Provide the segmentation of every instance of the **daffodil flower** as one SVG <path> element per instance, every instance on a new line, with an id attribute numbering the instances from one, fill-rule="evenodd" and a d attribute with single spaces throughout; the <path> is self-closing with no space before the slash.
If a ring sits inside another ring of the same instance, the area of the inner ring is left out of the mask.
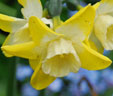
<path id="1" fill-rule="evenodd" d="M 113 50 L 113 0 L 102 0 L 94 6 L 96 10 L 96 16 L 94 26 L 94 33 L 99 41 L 106 50 Z"/>
<path id="2" fill-rule="evenodd" d="M 62 77 L 66 76 L 71 72 L 77 73 L 80 68 L 81 67 L 90 70 L 98 70 L 103 69 L 107 67 L 111 64 L 111 60 L 92 49 L 88 45 L 83 42 L 88 36 L 90 33 L 92 29 L 95 16 L 95 10 L 89 4 L 88 6 L 79 11 L 79 12 L 65 22 L 60 26 L 55 29 L 54 31 L 49 28 L 39 19 L 35 17 L 31 17 L 29 21 L 29 27 L 31 34 L 32 38 L 36 45 L 36 53 L 38 56 L 38 58 L 36 59 L 29 59 L 31 67 L 34 69 L 34 72 L 31 79 L 31 85 L 35 88 L 39 90 L 45 88 L 51 83 L 58 77 Z"/>
<path id="3" fill-rule="evenodd" d="M 4 45 L 2 48 L 3 51 L 8 54 L 22 57 L 27 58 L 29 59 L 30 65 L 34 71 L 34 72 L 31 79 L 31 85 L 36 89 L 40 90 L 47 87 L 48 86 L 58 77 L 62 77 L 67 76 L 70 72 L 74 72 L 74 73 L 78 72 L 80 68 L 83 68 L 89 70 L 98 70 L 103 69 L 107 67 L 111 64 L 111 60 L 96 51 L 87 43 L 86 42 L 93 27 L 93 25 L 95 17 L 95 12 L 94 8 L 90 5 L 89 5 L 84 8 L 83 7 L 80 11 L 65 22 L 53 30 L 45 25 L 38 17 L 34 16 L 29 16 L 28 14 L 29 20 L 29 31 L 26 30 L 27 33 L 28 31 L 30 35 L 22 34 L 23 38 L 18 33 L 17 37 L 22 39 L 21 43 L 23 41 L 29 40 L 26 42 L 21 44 L 17 43 L 16 44 L 16 45 L 9 46 L 11 45 Z M 22 2 L 23 5 L 25 5 L 25 2 Z M 30 6 L 28 6 L 24 8 L 28 8 Z M 14 38 L 10 38 L 14 40 L 16 39 Z M 26 12 L 28 11 L 24 11 L 22 12 Z M 30 40 L 27 38 L 31 38 Z"/>
<path id="4" fill-rule="evenodd" d="M 45 24 L 49 24 L 51 28 L 52 26 L 52 21 L 48 19 L 42 17 L 42 14 L 43 12 L 40 0 L 18 0 L 19 2 L 24 8 L 22 8 L 22 12 L 25 18 L 26 19 L 21 19 L 0 14 L 0 29 L 2 29 L 4 31 L 9 32 L 9 35 L 4 43 L 2 47 L 6 47 L 9 48 L 7 47 L 13 48 L 12 50 L 10 49 L 12 51 L 3 51 L 6 56 L 9 57 L 14 56 L 18 56 L 26 58 L 30 58 L 32 59 L 38 57 L 35 54 L 35 52 L 27 53 L 25 52 L 30 51 L 34 48 L 34 44 L 33 42 L 29 31 L 28 24 L 29 19 L 31 16 L 35 16 L 41 19 Z M 18 50 L 18 53 L 15 52 Z M 17 47 L 16 49 L 14 48 Z M 28 47 L 29 46 L 31 47 Z M 22 55 L 23 54 L 25 55 Z"/>

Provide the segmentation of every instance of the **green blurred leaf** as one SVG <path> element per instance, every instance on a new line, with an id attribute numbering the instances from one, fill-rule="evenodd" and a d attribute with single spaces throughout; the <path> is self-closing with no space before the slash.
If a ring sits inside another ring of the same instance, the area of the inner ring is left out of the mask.
<path id="1" fill-rule="evenodd" d="M 113 88 L 108 88 L 110 89 L 107 89 L 104 93 L 99 95 L 100 96 L 113 96 Z"/>
<path id="2" fill-rule="evenodd" d="M 68 10 L 65 6 L 62 10 L 61 16 L 61 20 L 64 21 L 65 21 L 69 18 L 68 11 Z"/>
<path id="3" fill-rule="evenodd" d="M 41 0 L 41 2 L 44 9 L 45 5 L 45 4 L 47 0 Z"/>
<path id="4" fill-rule="evenodd" d="M 68 8 L 73 11 L 77 9 L 77 7 L 80 3 L 79 4 L 79 0 L 66 0 L 66 3 Z"/>
<path id="5" fill-rule="evenodd" d="M 101 0 L 81 0 L 87 3 L 88 4 L 89 3 L 94 4 L 99 1 Z"/>
<path id="6" fill-rule="evenodd" d="M 30 65 L 29 64 L 29 63 L 28 59 L 20 58 L 18 57 L 17 61 L 18 60 L 17 62 L 20 64 Z"/>
<path id="7" fill-rule="evenodd" d="M 12 8 L 5 4 L 1 2 L 0 3 L 0 13 L 5 14 L 11 16 L 16 16 L 17 12 L 14 8 Z"/>
<path id="8" fill-rule="evenodd" d="M 113 60 L 113 51 L 111 51 L 107 54 L 105 55 L 113 61 Z M 110 67 L 113 69 L 113 62 L 112 63 Z"/>
<path id="9" fill-rule="evenodd" d="M 5 40 L 6 36 L 0 33 L 0 45 L 3 44 L 4 40 Z"/>

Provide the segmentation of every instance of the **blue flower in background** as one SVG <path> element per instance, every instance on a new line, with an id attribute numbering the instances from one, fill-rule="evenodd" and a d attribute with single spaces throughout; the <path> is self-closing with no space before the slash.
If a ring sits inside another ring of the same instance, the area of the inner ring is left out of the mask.
<path id="1" fill-rule="evenodd" d="M 99 71 L 89 71 L 81 68 L 78 73 L 71 73 L 66 77 L 64 78 L 70 80 L 75 83 L 78 83 L 82 77 L 87 77 L 89 81 L 91 81 L 92 84 L 96 84 L 99 78 L 98 78 L 100 74 Z"/>
<path id="2" fill-rule="evenodd" d="M 57 78 L 53 83 L 48 86 L 48 89 L 54 92 L 58 92 L 61 91 L 63 85 L 63 81 L 61 79 Z"/>
<path id="3" fill-rule="evenodd" d="M 69 90 L 72 95 L 73 96 L 80 96 L 80 91 L 77 85 L 78 84 L 71 83 L 69 87 Z"/>
<path id="4" fill-rule="evenodd" d="M 100 73 L 99 71 L 89 71 L 81 68 L 79 72 L 79 73 L 82 77 L 84 76 L 92 83 L 90 84 L 96 85 L 99 79 Z"/>
<path id="5" fill-rule="evenodd" d="M 38 96 L 39 95 L 39 91 L 38 91 L 31 87 L 32 86 L 28 83 L 27 83 L 23 85 L 21 91 L 22 92 L 22 96 Z"/>
<path id="6" fill-rule="evenodd" d="M 86 81 L 83 81 L 80 86 L 80 92 L 83 94 L 87 94 L 89 91 L 90 90 Z"/>
<path id="7" fill-rule="evenodd" d="M 66 77 L 64 78 L 66 79 L 70 81 L 71 81 L 71 85 L 70 90 L 74 93 L 72 94 L 77 94 L 76 95 L 80 93 L 81 91 L 83 95 L 84 94 L 85 94 L 89 92 L 89 88 L 87 83 L 85 82 L 87 81 L 83 81 L 80 85 L 79 87 L 78 85 L 79 81 L 83 78 L 81 77 L 86 77 L 88 79 L 92 86 L 95 86 L 93 87 L 97 86 L 98 82 L 100 78 L 99 79 L 100 75 L 100 72 L 98 71 L 89 71 L 81 68 L 79 72 L 77 73 L 71 73 Z M 80 89 L 78 92 L 78 88 L 80 87 Z M 75 93 L 75 89 L 77 92 Z"/>
<path id="8" fill-rule="evenodd" d="M 106 50 L 105 49 L 103 54 L 106 55 L 107 55 L 111 52 L 107 50 Z"/>
<path id="9" fill-rule="evenodd" d="M 70 73 L 68 76 L 64 77 L 66 79 L 72 82 L 72 83 L 76 83 L 76 85 L 79 81 L 81 77 L 82 76 L 78 73 Z"/>
<path id="10" fill-rule="evenodd" d="M 84 7 L 87 5 L 85 2 L 80 1 L 80 5 Z"/>
<path id="11" fill-rule="evenodd" d="M 113 87 L 113 76 L 110 74 L 113 74 L 113 70 L 109 68 L 107 69 L 103 71 L 102 71 L 101 75 L 102 73 L 102 77 L 106 83 L 107 83 L 108 87 Z"/>
<path id="12" fill-rule="evenodd" d="M 70 9 L 69 14 L 70 17 L 74 15 L 79 11 L 75 10 L 77 11 L 71 11 Z"/>
<path id="13" fill-rule="evenodd" d="M 105 81 L 101 78 L 102 80 L 98 82 L 99 83 L 95 85 L 94 88 L 97 93 L 104 93 L 107 88 L 107 85 Z"/>
<path id="14" fill-rule="evenodd" d="M 18 64 L 17 69 L 16 76 L 17 80 L 22 81 L 26 79 L 26 77 L 30 77 L 31 76 L 33 71 L 32 70 L 30 67 L 31 66 L 19 65 Z"/>

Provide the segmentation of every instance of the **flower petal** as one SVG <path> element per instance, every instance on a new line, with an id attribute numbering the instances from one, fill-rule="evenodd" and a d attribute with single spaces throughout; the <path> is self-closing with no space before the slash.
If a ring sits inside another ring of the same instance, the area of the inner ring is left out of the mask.
<path id="1" fill-rule="evenodd" d="M 89 40 L 88 40 L 92 49 L 97 49 L 95 50 L 97 51 L 102 54 L 103 54 L 104 50 L 104 48 L 101 43 L 95 35 L 95 33 L 93 31 L 89 37 Z M 94 47 L 95 47 L 96 48 L 94 48 Z"/>
<path id="2" fill-rule="evenodd" d="M 34 16 L 39 17 L 37 18 L 42 18 L 42 13 L 43 11 L 42 6 L 40 0 L 18 0 L 20 4 L 24 7 L 22 10 L 22 12 L 25 17 L 25 18 L 29 19 L 29 17 Z"/>
<path id="3" fill-rule="evenodd" d="M 30 59 L 29 62 L 32 69 L 35 70 L 38 65 L 39 65 L 40 61 L 40 57 L 36 56 L 39 58 L 35 59 Z"/>
<path id="4" fill-rule="evenodd" d="M 53 29 L 53 24 L 52 19 L 50 19 L 42 18 L 41 20 L 52 29 Z"/>
<path id="5" fill-rule="evenodd" d="M 99 15 L 103 15 L 109 13 L 113 13 L 113 0 L 101 0 L 99 8 L 97 10 L 97 14 Z"/>
<path id="6" fill-rule="evenodd" d="M 83 45 L 79 45 L 79 46 L 75 44 L 75 48 L 77 52 L 81 62 L 82 66 L 82 68 L 89 70 L 100 70 L 108 67 L 108 65 L 109 67 L 112 62 L 109 58 L 106 57 L 101 54 L 90 48 L 86 45 L 83 43 L 81 44 Z"/>
<path id="7" fill-rule="evenodd" d="M 96 20 L 94 26 L 94 30 L 95 34 L 102 44 L 105 49 L 108 50 L 113 50 L 113 17 L 109 15 L 101 15 L 103 16 L 99 16 Z"/>
<path id="8" fill-rule="evenodd" d="M 0 15 L 0 29 L 4 30 L 2 31 L 11 32 L 15 32 L 16 31 L 27 23 L 27 21 L 23 19 L 19 19 L 12 17 L 1 14 Z"/>
<path id="9" fill-rule="evenodd" d="M 100 2 L 97 2 L 97 3 L 93 5 L 94 9 L 97 10 L 100 5 Z"/>
<path id="10" fill-rule="evenodd" d="M 18 44 L 27 42 L 32 41 L 32 38 L 31 38 L 29 30 L 28 25 L 26 25 L 24 26 L 15 32 L 9 34 L 9 36 L 8 36 L 3 44 L 3 46 L 8 45 Z"/>
<path id="11" fill-rule="evenodd" d="M 53 31 L 48 27 L 39 19 L 36 17 L 32 16 L 29 21 L 29 26 L 32 37 L 32 38 L 37 45 L 40 45 L 41 42 L 47 42 L 55 38 L 55 37 L 62 36 L 60 34 L 56 33 Z"/>
<path id="12" fill-rule="evenodd" d="M 32 42 L 32 38 L 31 38 L 29 30 L 27 25 L 24 26 L 15 32 L 10 33 L 8 37 L 6 39 L 2 46 L 2 47 L 4 50 L 4 54 L 8 57 L 16 56 L 28 58 L 32 58 L 32 59 L 37 57 L 36 56 L 34 53 L 36 53 L 33 51 L 37 51 L 35 49 L 34 46 L 35 48 L 35 44 Z M 23 52 L 19 52 L 22 50 L 23 50 L 23 49 L 27 51 Z M 16 48 L 16 49 L 13 49 L 13 47 Z M 32 54 L 34 54 L 33 57 L 32 56 Z M 34 50 L 32 50 L 33 48 L 34 48 Z M 16 50 L 17 48 L 19 50 Z M 28 57 L 27 55 L 28 53 Z M 30 55 L 31 53 L 31 57 Z"/>
<path id="13" fill-rule="evenodd" d="M 91 6 L 89 5 L 87 6 L 84 8 L 83 8 L 77 13 L 65 22 L 59 27 L 56 29 L 56 32 L 63 34 L 68 38 L 72 40 L 73 40 L 73 42 L 83 41 L 87 35 L 87 38 L 92 29 L 94 21 L 95 15 L 95 9 Z"/>
<path id="14" fill-rule="evenodd" d="M 39 63 L 39 67 L 38 65 L 34 72 L 31 79 L 31 83 L 32 87 L 38 90 L 44 89 L 45 88 L 49 86 L 56 78 L 48 75 L 43 72 L 40 68 L 41 65 Z"/>
<path id="15" fill-rule="evenodd" d="M 44 72 L 45 73 L 50 75 L 51 76 L 58 77 L 62 77 L 66 76 L 71 72 L 78 72 L 79 68 L 80 70 L 81 64 L 79 58 L 74 48 L 73 47 L 72 42 L 68 40 L 66 40 L 62 38 L 61 39 L 54 41 L 53 41 L 48 45 L 47 56 L 43 62 L 42 63 L 42 69 Z"/>
<path id="16" fill-rule="evenodd" d="M 38 58 L 37 57 L 37 54 L 35 50 L 34 51 L 35 44 L 32 42 L 26 42 L 28 43 L 24 43 L 13 45 L 9 45 L 3 46 L 1 47 L 3 51 L 3 52 L 8 58 L 11 54 L 13 56 L 17 56 L 25 58 L 34 59 Z M 8 54 L 8 55 L 7 56 L 7 54 Z"/>

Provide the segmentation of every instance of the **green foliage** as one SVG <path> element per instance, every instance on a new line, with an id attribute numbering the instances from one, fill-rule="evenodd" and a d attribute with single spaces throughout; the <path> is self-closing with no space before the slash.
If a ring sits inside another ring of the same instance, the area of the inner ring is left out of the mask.
<path id="1" fill-rule="evenodd" d="M 16 9 L 13 8 L 8 6 L 5 4 L 1 2 L 0 3 L 0 13 L 1 13 L 12 16 L 16 16 L 17 12 Z"/>
<path id="2" fill-rule="evenodd" d="M 80 3 L 79 0 L 66 0 L 67 7 L 71 10 L 73 11 L 77 9 L 77 7 Z"/>
<path id="3" fill-rule="evenodd" d="M 69 18 L 68 14 L 69 16 L 68 12 L 68 8 L 67 7 L 63 7 L 61 15 L 61 20 L 63 21 L 65 21 Z"/>
<path id="4" fill-rule="evenodd" d="M 89 3 L 94 4 L 99 1 L 101 0 L 80 0 L 86 2 L 88 4 Z"/>
<path id="5" fill-rule="evenodd" d="M 107 54 L 105 55 L 113 61 L 113 60 L 113 51 L 111 51 Z M 112 63 L 110 67 L 113 69 L 113 62 Z"/>
<path id="6" fill-rule="evenodd" d="M 5 40 L 6 36 L 0 33 L 0 44 L 4 44 L 3 43 Z"/>
<path id="7" fill-rule="evenodd" d="M 41 0 L 41 2 L 44 9 L 45 6 L 46 0 Z"/>
<path id="8" fill-rule="evenodd" d="M 109 88 L 109 89 L 104 92 L 105 93 L 98 95 L 101 96 L 112 96 L 113 94 L 113 88 Z"/>

